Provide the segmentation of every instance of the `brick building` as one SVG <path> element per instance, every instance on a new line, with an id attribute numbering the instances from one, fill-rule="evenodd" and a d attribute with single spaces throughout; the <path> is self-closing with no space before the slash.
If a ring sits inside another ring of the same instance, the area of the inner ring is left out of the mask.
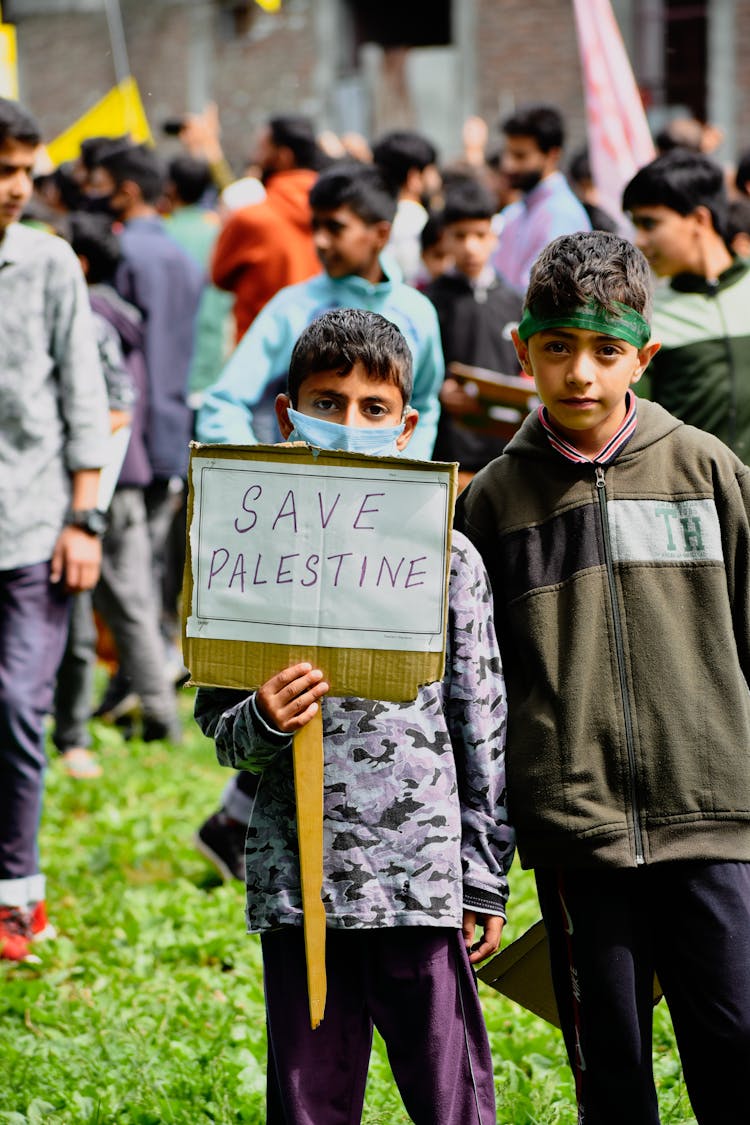
<path id="1" fill-rule="evenodd" d="M 321 128 L 360 131 L 371 137 L 386 127 L 415 126 L 432 135 L 446 159 L 456 154 L 462 119 L 476 111 L 493 123 L 523 100 L 550 101 L 559 105 L 568 122 L 571 148 L 584 140 L 584 115 L 572 0 L 283 0 L 279 13 L 267 13 L 253 0 L 120 0 L 128 57 L 156 137 L 164 120 L 214 100 L 219 102 L 227 154 L 240 167 L 256 126 L 271 113 L 295 110 L 310 113 Z M 645 101 L 657 127 L 672 108 L 683 106 L 723 127 L 727 139 L 722 154 L 727 160 L 750 145 L 750 0 L 614 0 L 614 6 Z M 40 119 L 48 137 L 58 134 L 113 85 L 115 76 L 106 10 L 117 0 L 4 0 L 3 17 L 17 26 L 22 97 Z"/>

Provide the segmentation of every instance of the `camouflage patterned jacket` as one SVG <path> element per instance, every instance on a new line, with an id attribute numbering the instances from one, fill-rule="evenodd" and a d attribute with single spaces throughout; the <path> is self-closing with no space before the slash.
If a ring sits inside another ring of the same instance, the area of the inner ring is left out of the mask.
<path id="1" fill-rule="evenodd" d="M 326 698 L 323 702 L 325 761 L 324 800 L 324 903 L 330 927 L 461 926 L 463 909 L 502 915 L 508 894 L 506 874 L 514 851 L 514 835 L 506 818 L 504 756 L 506 701 L 486 574 L 475 548 L 459 533 L 454 533 L 451 567 L 446 673 L 443 680 L 421 688 L 416 701 L 399 704 L 348 698 Z M 246 841 L 248 931 L 253 932 L 302 921 L 290 737 L 268 729 L 255 711 L 254 696 L 231 690 L 198 689 L 195 712 L 201 730 L 215 739 L 220 764 L 261 774 Z"/>

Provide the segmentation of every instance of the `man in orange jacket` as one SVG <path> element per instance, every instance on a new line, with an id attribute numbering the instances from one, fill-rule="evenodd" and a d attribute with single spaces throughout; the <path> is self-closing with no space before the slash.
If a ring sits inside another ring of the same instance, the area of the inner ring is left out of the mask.
<path id="1" fill-rule="evenodd" d="M 317 177 L 319 152 L 311 120 L 302 116 L 288 115 L 271 118 L 258 138 L 255 161 L 261 167 L 266 190 L 266 200 L 242 208 L 232 214 L 218 237 L 212 263 L 212 280 L 219 287 L 235 294 L 234 314 L 237 342 L 263 307 L 282 287 L 308 279 L 321 270 L 312 238 L 309 192 Z"/>

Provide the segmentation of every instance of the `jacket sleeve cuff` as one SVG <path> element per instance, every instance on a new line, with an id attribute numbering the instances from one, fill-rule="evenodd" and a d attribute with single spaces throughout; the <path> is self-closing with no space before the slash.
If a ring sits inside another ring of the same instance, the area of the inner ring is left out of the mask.
<path id="1" fill-rule="evenodd" d="M 249 706 L 252 723 L 256 733 L 260 735 L 264 741 L 275 747 L 283 747 L 291 742 L 292 736 L 287 733 L 280 731 L 267 723 L 261 715 L 258 710 L 256 702 L 256 695 L 254 692 L 249 700 Z"/>
<path id="2" fill-rule="evenodd" d="M 465 886 L 463 892 L 463 907 L 480 914 L 506 917 L 505 901 L 501 896 L 483 889 L 474 888 Z"/>

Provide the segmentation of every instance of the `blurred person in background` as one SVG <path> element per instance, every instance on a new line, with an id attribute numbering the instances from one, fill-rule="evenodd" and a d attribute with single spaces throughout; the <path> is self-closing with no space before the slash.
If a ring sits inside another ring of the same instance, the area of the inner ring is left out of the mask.
<path id="1" fill-rule="evenodd" d="M 519 367 L 511 334 L 521 317 L 522 305 L 520 296 L 497 275 L 489 261 L 497 240 L 492 227 L 495 199 L 476 178 L 468 178 L 446 189 L 443 218 L 446 246 L 453 259 L 453 267 L 434 280 L 424 291 L 437 310 L 446 367 L 456 362 L 507 374 L 518 374 Z M 473 474 L 502 452 L 505 442 L 500 438 L 479 431 L 472 421 L 476 421 L 476 402 L 448 372 L 440 394 L 442 410 L 435 450 L 436 459 L 460 462 L 460 484 L 465 485 Z"/>
<path id="2" fill-rule="evenodd" d="M 574 192 L 581 203 L 590 221 L 592 229 L 619 233 L 617 220 L 599 205 L 599 194 L 594 182 L 589 158 L 588 149 L 584 148 L 577 151 L 571 159 L 568 168 L 568 180 Z"/>
<path id="3" fill-rule="evenodd" d="M 48 932 L 44 876 L 39 868 L 38 839 L 45 765 L 44 718 L 51 708 L 57 669 L 65 647 L 71 594 L 92 588 L 98 579 L 101 557 L 101 514 L 96 511 L 100 472 L 109 454 L 109 424 L 106 395 L 84 279 L 72 249 L 61 239 L 18 222 L 32 194 L 32 176 L 41 138 L 37 123 L 15 102 L 0 98 L 0 459 L 0 926 L 0 960 L 24 961 L 31 956 L 31 942 Z"/>
<path id="4" fill-rule="evenodd" d="M 266 193 L 265 200 L 232 211 L 220 233 L 213 253 L 212 278 L 215 285 L 234 294 L 234 312 L 237 342 L 241 339 L 265 304 L 284 286 L 303 281 L 319 272 L 320 268 L 312 238 L 309 193 L 317 177 L 320 154 L 312 122 L 306 117 L 295 114 L 270 118 L 257 139 L 254 161 L 261 170 Z"/>
<path id="5" fill-rule="evenodd" d="M 92 593 L 78 594 L 74 600 L 66 650 L 58 674 L 55 702 L 53 739 L 68 774 L 80 779 L 98 776 L 102 769 L 90 751 L 91 739 L 88 722 L 92 707 L 96 653 L 96 631 L 92 610 L 96 609 L 114 637 L 122 673 L 136 695 L 141 724 L 139 732 L 145 742 L 160 738 L 180 739 L 174 691 L 166 673 L 156 600 L 153 595 L 151 557 L 144 492 L 152 477 L 145 439 L 149 389 L 143 350 L 144 328 L 142 313 L 116 293 L 113 282 L 120 259 L 119 239 L 111 229 L 106 215 L 73 212 L 69 220 L 69 238 L 86 278 L 102 367 L 107 387 L 112 434 L 127 425 L 129 438 L 108 510 L 102 545 L 101 576 Z"/>
<path id="6" fill-rule="evenodd" d="M 171 159 L 167 170 L 166 195 L 168 210 L 166 218 L 167 231 L 203 271 L 206 281 L 197 316 L 193 354 L 188 379 L 188 395 L 191 408 L 197 409 L 205 389 L 216 381 L 232 347 L 232 297 L 209 282 L 211 258 L 220 227 L 218 212 L 204 203 L 213 181 L 208 161 L 185 155 Z"/>
<path id="7" fill-rule="evenodd" d="M 436 165 L 437 151 L 431 142 L 421 134 L 409 131 L 392 131 L 381 136 L 373 145 L 373 161 L 380 169 L 387 183 L 397 198 L 398 204 L 392 227 L 388 248 L 401 271 L 404 281 L 412 285 L 419 274 L 421 252 L 419 236 L 428 218 L 428 212 L 425 203 L 440 184 Z"/>
<path id="8" fill-rule="evenodd" d="M 152 552 L 155 597 L 160 601 L 166 660 L 176 680 L 185 675 L 176 642 L 179 634 L 176 600 L 180 585 L 180 563 L 169 555 L 170 531 L 182 503 L 188 462 L 188 448 L 193 432 L 193 416 L 187 401 L 189 373 L 193 355 L 196 318 L 204 286 L 204 271 L 171 237 L 157 208 L 165 189 L 166 171 L 156 152 L 144 145 L 132 145 L 99 155 L 90 179 L 90 187 L 106 205 L 111 215 L 123 224 L 121 239 L 122 259 L 116 275 L 117 293 L 142 313 L 144 330 L 144 347 L 149 389 L 146 443 L 153 476 L 145 492 Z M 132 693 L 128 684 L 116 676 L 98 710 L 107 715 Z"/>
<path id="9" fill-rule="evenodd" d="M 493 264 L 499 275 L 521 294 L 527 289 L 531 266 L 542 249 L 552 240 L 560 235 L 592 229 L 589 218 L 559 169 L 564 139 L 563 118 L 554 106 L 535 104 L 520 108 L 503 122 L 504 143 L 501 166 L 511 188 L 521 192 L 520 205 L 513 208 L 500 230 L 499 243 L 493 258 Z"/>
<path id="10" fill-rule="evenodd" d="M 636 242 L 656 275 L 668 281 L 656 289 L 652 327 L 655 339 L 662 341 L 660 350 L 648 366 L 640 393 L 654 400 L 684 422 L 716 435 L 746 463 L 750 456 L 750 264 L 734 256 L 728 244 L 728 202 L 723 169 L 706 155 L 676 148 L 643 167 L 624 189 L 623 206 L 636 230 Z"/>

